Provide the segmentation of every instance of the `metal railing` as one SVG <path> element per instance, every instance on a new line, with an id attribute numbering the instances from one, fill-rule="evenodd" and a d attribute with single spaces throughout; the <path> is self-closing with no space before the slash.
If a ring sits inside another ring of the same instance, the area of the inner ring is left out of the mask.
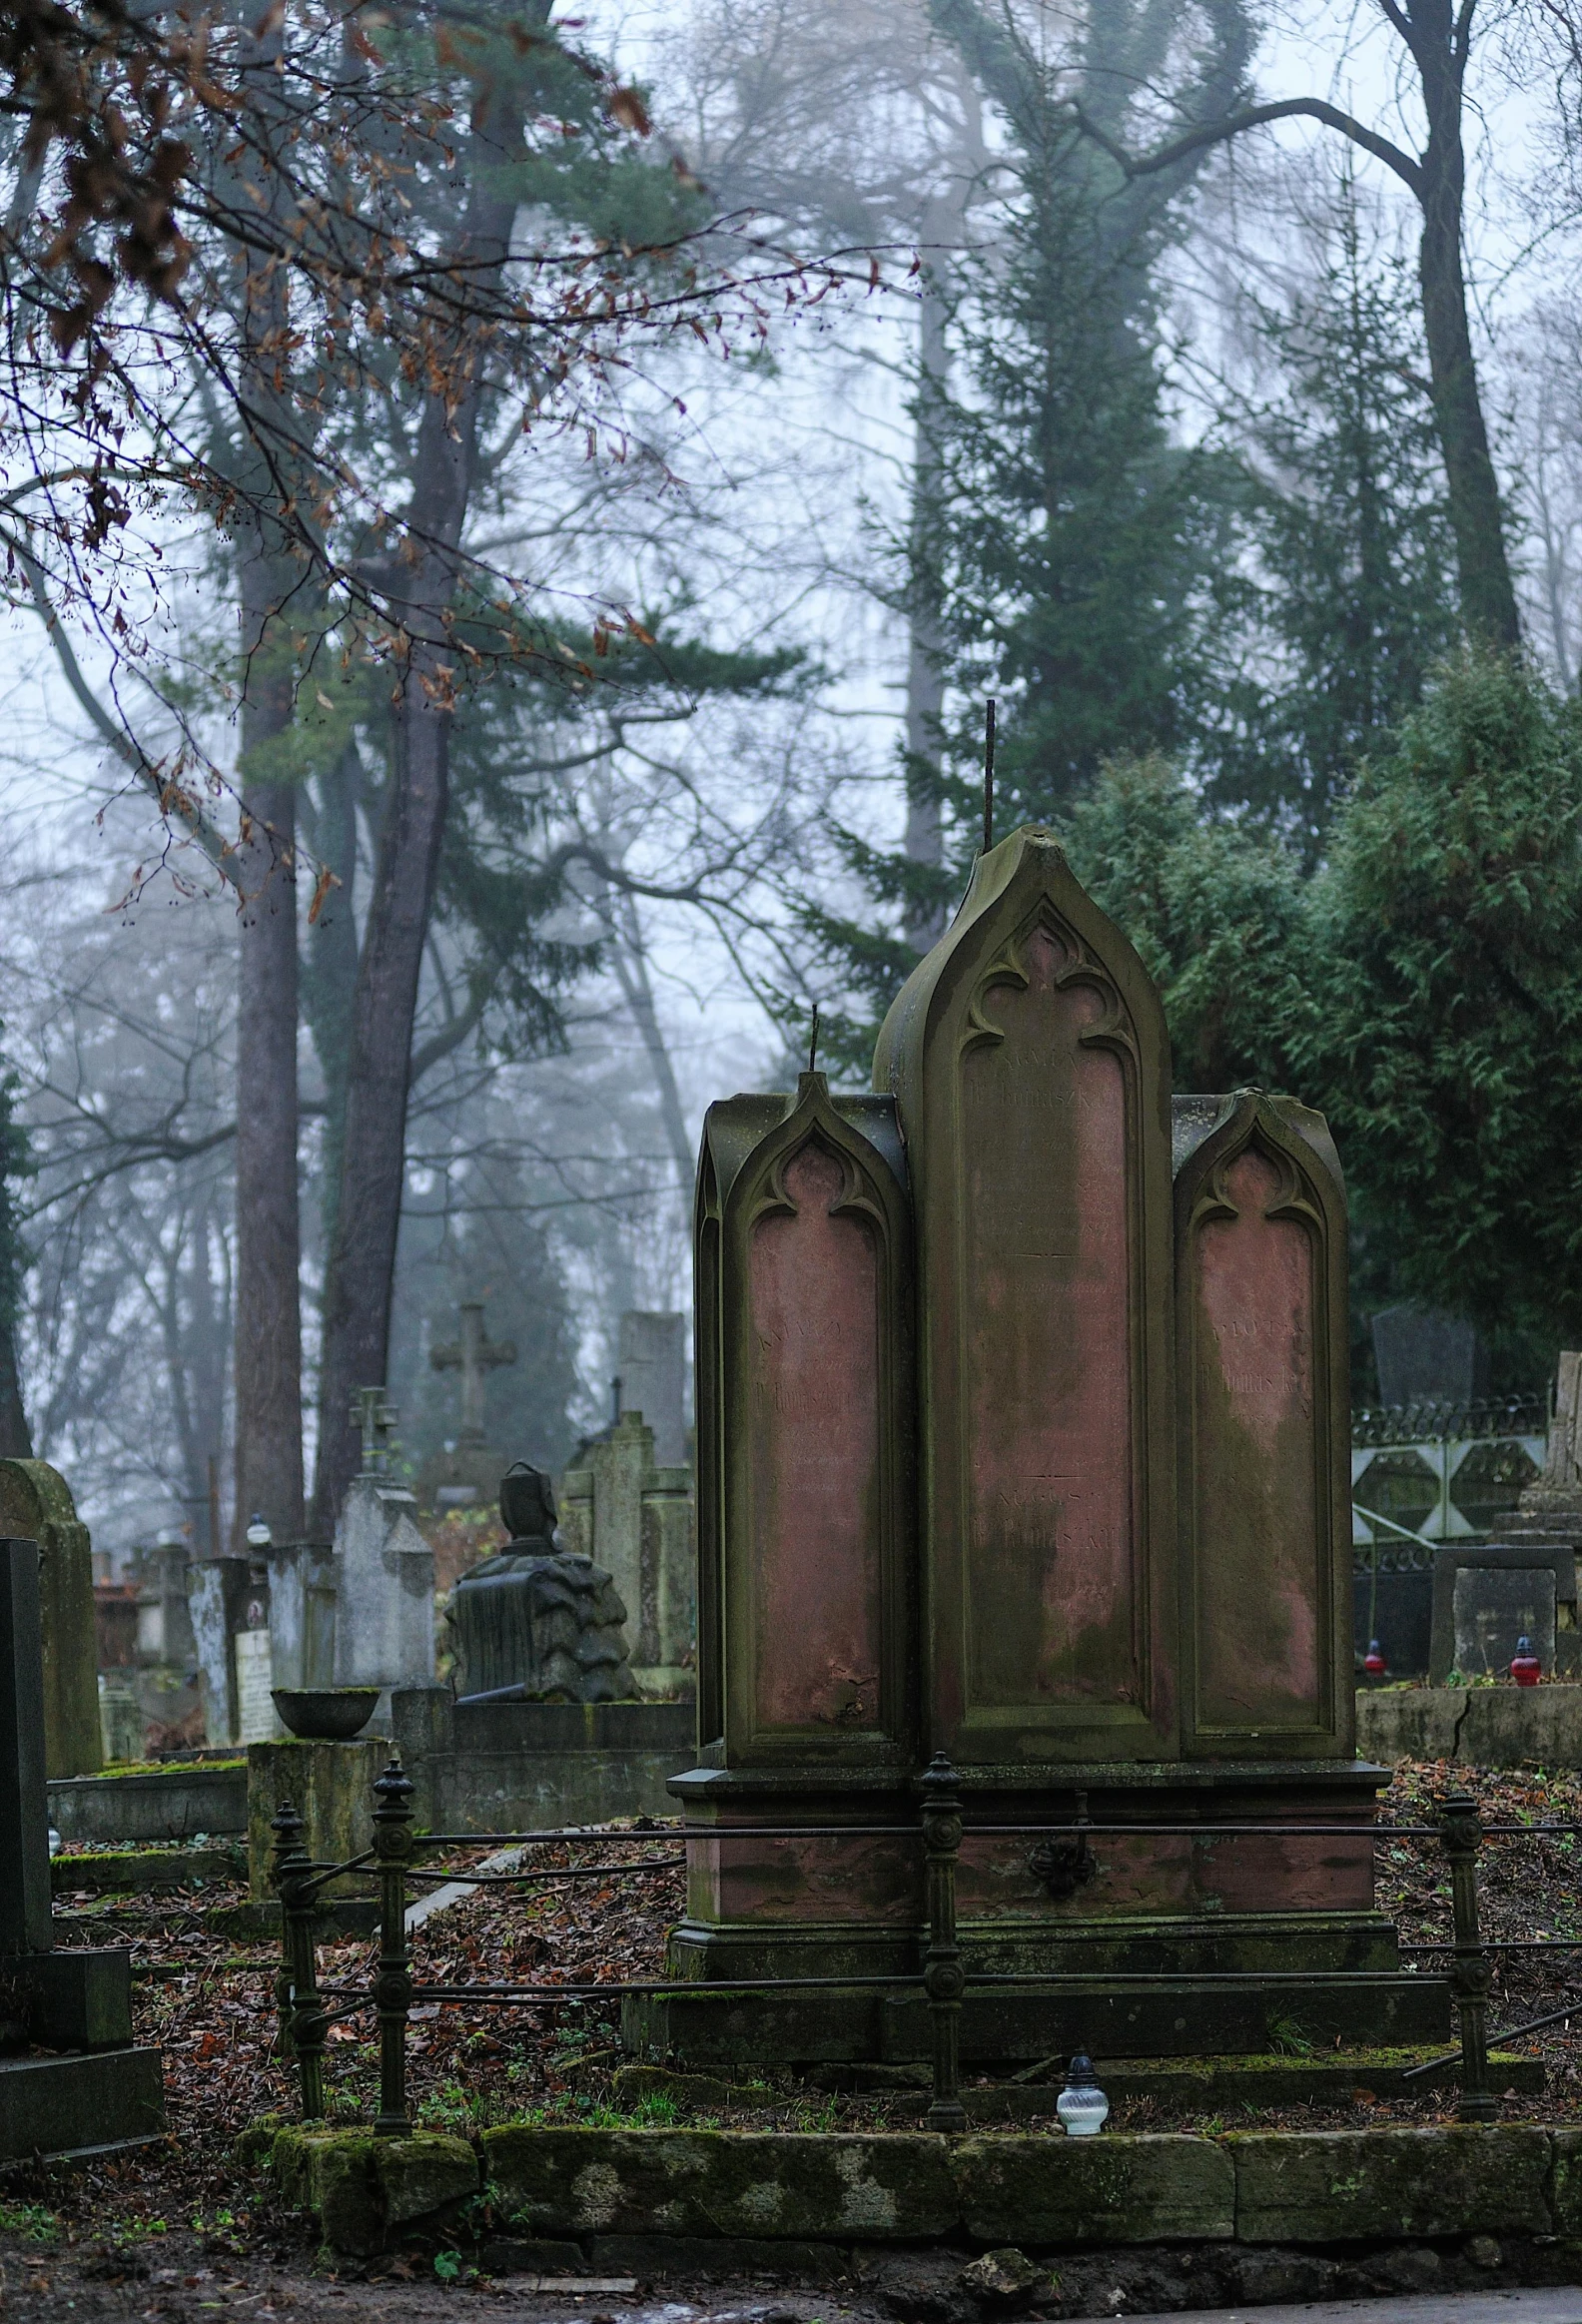
<path id="1" fill-rule="evenodd" d="M 965 1829 L 959 1773 L 941 1753 L 922 1777 L 917 1822 L 827 1826 L 687 1826 L 621 1833 L 583 1828 L 516 1834 L 414 1835 L 411 1783 L 395 1759 L 375 1782 L 373 1849 L 339 1864 L 315 1863 L 306 1852 L 304 1821 L 289 1801 L 275 1815 L 272 1877 L 283 1908 L 283 1950 L 274 1993 L 284 2049 L 297 2063 L 303 2118 L 325 2116 L 324 2055 L 330 2022 L 373 2003 L 379 2024 L 380 2100 L 376 2134 L 404 2136 L 411 2128 L 406 2086 L 406 2028 L 414 2001 L 533 2007 L 690 1991 L 676 1978 L 571 1983 L 420 1983 L 414 1980 L 406 1915 L 408 1883 L 517 1888 L 542 1880 L 642 1878 L 683 1867 L 686 1855 L 672 1854 L 622 1865 L 556 1866 L 537 1874 L 418 1869 L 418 1855 L 446 1848 L 653 1844 L 657 1842 L 899 1838 L 922 1848 L 927 1929 L 921 1968 L 914 1973 L 720 1979 L 718 1991 L 732 1993 L 853 1988 L 921 1989 L 931 2015 L 933 2096 L 925 2119 L 932 2130 L 957 2133 L 968 2125 L 960 2078 L 960 2013 L 969 1989 L 1094 1984 L 1094 1972 L 968 1970 L 957 1931 L 957 1878 Z M 1416 1825 L 1255 1821 L 1096 1823 L 1081 1796 L 1071 1823 L 973 1824 L 972 1838 L 1030 1838 L 1029 1867 L 1053 1897 L 1072 1897 L 1099 1869 L 1094 1843 L 1113 1838 L 1218 1839 L 1247 1836 L 1433 1844 L 1440 1849 L 1451 1873 L 1451 1938 L 1400 1946 L 1401 1953 L 1449 1959 L 1446 1971 L 1417 1973 L 1445 1985 L 1456 2006 L 1459 2046 L 1404 2070 L 1403 2082 L 1458 2068 L 1460 2120 L 1487 2123 L 1499 2110 L 1489 2071 L 1489 2048 L 1582 2014 L 1582 1989 L 1566 2005 L 1489 2036 L 1486 2022 L 1495 1955 L 1582 1951 L 1582 1938 L 1486 1943 L 1480 1933 L 1478 1859 L 1485 1839 L 1582 1833 L 1582 1824 L 1485 1825 L 1469 1795 L 1447 1797 L 1437 1822 Z M 319 1984 L 316 1924 L 325 1890 L 350 1877 L 374 1881 L 380 1900 L 380 1953 L 372 1984 Z M 1176 1971 L 1121 1971 L 1127 1983 L 1167 1983 Z M 1192 1981 L 1246 1981 L 1249 1971 L 1197 1971 Z"/>

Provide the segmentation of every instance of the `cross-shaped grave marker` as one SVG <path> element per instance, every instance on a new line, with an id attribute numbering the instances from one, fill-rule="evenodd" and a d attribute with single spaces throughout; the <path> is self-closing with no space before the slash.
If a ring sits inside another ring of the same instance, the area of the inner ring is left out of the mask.
<path id="1" fill-rule="evenodd" d="M 516 1349 L 513 1342 L 490 1343 L 485 1334 L 483 1301 L 460 1303 L 460 1340 L 431 1350 L 430 1361 L 435 1370 L 459 1369 L 461 1373 L 461 1421 L 458 1444 L 482 1447 L 485 1442 L 483 1399 L 487 1370 L 516 1362 Z"/>
<path id="2" fill-rule="evenodd" d="M 359 1388 L 352 1403 L 351 1417 L 362 1436 L 362 1462 L 360 1474 L 364 1476 L 381 1476 L 386 1474 L 389 1455 L 392 1449 L 391 1434 L 398 1419 L 398 1411 L 388 1400 L 385 1386 Z"/>

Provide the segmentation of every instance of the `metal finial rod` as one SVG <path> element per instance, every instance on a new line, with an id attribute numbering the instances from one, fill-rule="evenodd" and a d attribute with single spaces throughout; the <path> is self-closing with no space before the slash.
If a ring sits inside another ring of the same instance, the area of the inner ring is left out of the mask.
<path id="1" fill-rule="evenodd" d="M 983 853 L 990 852 L 994 844 L 994 773 L 996 738 L 997 706 L 995 697 L 986 699 L 985 712 L 984 786 L 984 816 Z"/>
<path id="2" fill-rule="evenodd" d="M 815 1002 L 812 1011 L 807 1070 L 810 1074 L 816 1071 L 816 1063 L 820 1023 L 820 1011 Z"/>

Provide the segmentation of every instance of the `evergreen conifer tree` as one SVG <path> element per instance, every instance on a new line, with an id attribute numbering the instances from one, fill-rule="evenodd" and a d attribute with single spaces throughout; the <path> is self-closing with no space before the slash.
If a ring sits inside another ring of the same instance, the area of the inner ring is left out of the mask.
<path id="1" fill-rule="evenodd" d="M 1281 392 L 1249 417 L 1249 463 L 1259 474 L 1249 519 L 1261 574 L 1248 657 L 1251 674 L 1228 686 L 1220 704 L 1218 737 L 1206 747 L 1208 797 L 1288 820 L 1310 859 L 1320 849 L 1338 798 L 1359 764 L 1421 700 L 1427 672 L 1453 648 L 1459 632 L 1454 557 L 1440 453 L 1426 385 L 1414 291 L 1399 261 L 1369 259 L 1355 188 L 1343 180 L 1325 255 L 1315 281 L 1282 309 L 1259 308 L 1258 331 L 1284 373 Z"/>

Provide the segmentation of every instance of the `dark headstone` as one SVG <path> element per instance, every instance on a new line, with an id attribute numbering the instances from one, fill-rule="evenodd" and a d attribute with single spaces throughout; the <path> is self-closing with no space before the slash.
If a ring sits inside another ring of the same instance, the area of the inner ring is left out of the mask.
<path id="1" fill-rule="evenodd" d="M 40 1549 L 32 1540 L 0 1540 L 0 1865 L 8 1868 L 0 1884 L 0 1952 L 47 1950 L 52 1943 L 48 1809 L 44 1746 L 43 1660 L 39 1590 Z"/>
<path id="2" fill-rule="evenodd" d="M 1388 1407 L 1425 1403 L 1465 1404 L 1482 1393 L 1483 1354 L 1475 1328 L 1463 1319 L 1443 1311 L 1402 1304 L 1376 1312 L 1372 1318 L 1372 1333 L 1381 1404 Z"/>
<path id="3" fill-rule="evenodd" d="M 499 1489 L 500 1516 L 511 1537 L 511 1549 L 524 1551 L 540 1543 L 545 1553 L 553 1552 L 556 1512 L 550 1477 L 520 1460 L 501 1479 Z"/>

